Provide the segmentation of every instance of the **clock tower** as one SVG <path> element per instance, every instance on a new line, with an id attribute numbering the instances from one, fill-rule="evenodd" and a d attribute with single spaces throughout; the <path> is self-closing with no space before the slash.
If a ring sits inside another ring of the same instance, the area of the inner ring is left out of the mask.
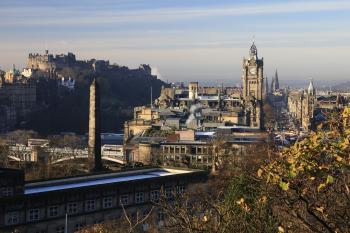
<path id="1" fill-rule="evenodd" d="M 249 117 L 248 121 L 250 126 L 262 128 L 263 124 L 263 116 L 262 112 L 263 98 L 263 87 L 264 83 L 263 72 L 263 58 L 259 59 L 258 54 L 257 48 L 254 41 L 250 48 L 249 58 L 243 58 L 243 73 L 242 77 L 243 81 L 243 98 L 247 109 L 247 113 Z"/>

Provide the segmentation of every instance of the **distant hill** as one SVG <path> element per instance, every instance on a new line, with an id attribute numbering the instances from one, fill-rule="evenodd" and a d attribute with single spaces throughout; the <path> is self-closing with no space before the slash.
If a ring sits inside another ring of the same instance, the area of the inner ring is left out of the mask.
<path id="1" fill-rule="evenodd" d="M 62 75 L 74 78 L 76 82 L 75 92 L 65 92 L 61 93 L 58 89 L 56 80 L 39 80 L 38 85 L 38 100 L 46 107 L 30 116 L 28 120 L 22 124 L 22 128 L 31 129 L 45 135 L 54 133 L 67 132 L 86 133 L 88 129 L 89 85 L 92 75 L 92 70 L 78 66 L 74 67 L 66 67 L 56 72 Z M 126 67 L 113 66 L 112 68 L 100 70 L 97 75 L 101 91 L 101 127 L 103 132 L 115 132 L 122 129 L 123 123 L 127 120 L 132 118 L 133 111 L 133 107 L 150 103 L 150 88 L 153 87 L 153 98 L 159 96 L 162 85 L 166 86 L 166 84 L 151 74 L 150 70 L 141 68 L 137 69 L 130 69 Z"/>
<path id="2" fill-rule="evenodd" d="M 347 82 L 343 82 L 332 86 L 331 89 L 331 90 L 336 91 L 336 90 L 341 91 L 349 91 L 350 89 L 350 81 L 345 81 Z"/>

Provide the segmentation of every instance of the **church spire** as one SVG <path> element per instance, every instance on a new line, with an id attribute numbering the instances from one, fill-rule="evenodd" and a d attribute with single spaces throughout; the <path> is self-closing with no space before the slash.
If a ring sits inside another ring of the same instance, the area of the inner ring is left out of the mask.
<path id="1" fill-rule="evenodd" d="M 271 81 L 271 85 L 270 92 L 273 93 L 275 92 L 275 78 L 273 77 Z"/>
<path id="2" fill-rule="evenodd" d="M 278 90 L 279 88 L 279 84 L 278 75 L 277 68 L 275 71 L 275 89 Z"/>
<path id="3" fill-rule="evenodd" d="M 313 80 L 311 78 L 308 89 L 308 94 L 311 95 L 316 95 L 316 91 L 313 84 Z"/>

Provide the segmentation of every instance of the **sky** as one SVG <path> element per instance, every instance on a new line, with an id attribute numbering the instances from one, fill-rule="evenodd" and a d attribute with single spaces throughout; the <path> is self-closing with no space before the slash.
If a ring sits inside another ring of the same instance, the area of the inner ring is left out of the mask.
<path id="1" fill-rule="evenodd" d="M 135 68 L 140 64 L 149 64 L 158 71 L 163 81 L 193 81 L 206 82 L 210 79 L 212 84 L 218 84 L 222 82 L 235 84 L 240 83 L 242 68 L 242 58 L 249 56 L 249 48 L 254 37 L 259 57 L 264 57 L 264 76 L 272 77 L 276 68 L 282 82 L 296 81 L 303 82 L 312 79 L 316 81 L 345 80 L 350 79 L 349 55 L 350 51 L 350 0 L 337 0 L 297 1 L 258 0 L 254 1 L 232 0 L 80 0 L 0 0 L 0 69 L 9 69 L 13 64 L 22 69 L 25 65 L 29 52 L 43 53 L 46 48 L 52 53 L 74 52 L 79 60 L 94 58 L 110 60 L 110 62 Z"/>

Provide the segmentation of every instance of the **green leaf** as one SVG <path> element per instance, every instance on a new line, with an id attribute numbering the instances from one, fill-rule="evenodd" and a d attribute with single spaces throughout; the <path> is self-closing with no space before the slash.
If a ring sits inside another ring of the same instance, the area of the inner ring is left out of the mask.
<path id="1" fill-rule="evenodd" d="M 292 178 L 296 177 L 297 173 L 293 171 L 289 171 L 288 176 Z"/>
<path id="2" fill-rule="evenodd" d="M 321 189 L 326 187 L 326 184 L 322 183 L 318 186 L 318 190 L 317 188 L 318 192 L 321 190 Z"/>
<path id="3" fill-rule="evenodd" d="M 328 184 L 332 184 L 334 182 L 334 178 L 330 175 L 328 175 L 327 178 L 326 183 Z"/>
<path id="4" fill-rule="evenodd" d="M 288 183 L 281 181 L 280 181 L 279 185 L 282 190 L 287 191 L 289 188 L 289 183 Z"/>

